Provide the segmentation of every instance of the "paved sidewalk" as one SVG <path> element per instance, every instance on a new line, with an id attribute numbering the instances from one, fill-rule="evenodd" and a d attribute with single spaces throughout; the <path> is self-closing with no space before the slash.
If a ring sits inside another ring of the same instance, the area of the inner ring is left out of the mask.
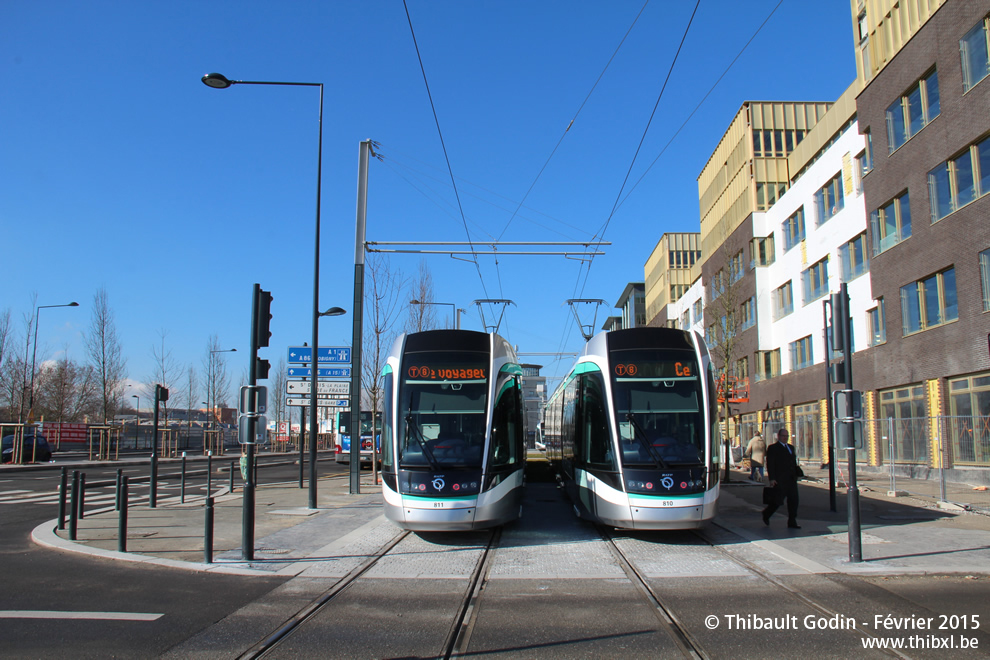
<path id="1" fill-rule="evenodd" d="M 328 477 L 319 481 L 317 510 L 308 509 L 308 490 L 292 486 L 260 486 L 256 492 L 254 561 L 244 561 L 241 549 L 243 509 L 240 491 L 230 494 L 224 485 L 215 490 L 214 562 L 204 563 L 205 499 L 159 498 L 158 508 L 131 507 L 128 518 L 127 553 L 117 553 L 118 514 L 112 508 L 90 511 L 78 523 L 76 542 L 68 541 L 68 529 L 56 533 L 54 519 L 36 528 L 33 537 L 38 544 L 120 560 L 151 562 L 194 570 L 231 572 L 249 575 L 345 575 L 356 562 L 397 535 L 400 530 L 383 517 L 381 493 L 369 473 L 362 475 L 361 494 L 349 495 L 347 477 Z M 704 533 L 719 542 L 752 544 L 789 562 L 799 572 L 897 575 L 902 574 L 990 574 L 990 517 L 973 512 L 939 510 L 936 500 L 919 497 L 888 497 L 886 491 L 868 486 L 860 492 L 862 562 L 850 562 L 845 488 L 837 488 L 835 513 L 830 510 L 827 473 L 812 470 L 800 487 L 799 531 L 786 528 L 786 515 L 779 511 L 767 528 L 760 517 L 762 485 L 745 479 L 746 473 L 733 471 L 731 483 L 723 485 L 719 515 Z"/>

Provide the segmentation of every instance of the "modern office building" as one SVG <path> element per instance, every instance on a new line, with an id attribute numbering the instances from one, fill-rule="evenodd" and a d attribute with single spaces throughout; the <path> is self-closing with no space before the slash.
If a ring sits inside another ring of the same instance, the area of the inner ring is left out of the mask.
<path id="1" fill-rule="evenodd" d="M 805 461 L 828 460 L 827 390 L 850 385 L 828 382 L 826 364 L 835 359 L 826 340 L 829 310 L 824 302 L 845 283 L 851 298 L 853 387 L 864 392 L 867 438 L 857 457 L 862 465 L 923 475 L 940 468 L 949 478 L 990 483 L 990 152 L 990 0 L 851 0 L 858 78 L 834 104 L 743 103 L 699 178 L 701 274 L 679 299 L 663 301 L 659 291 L 663 238 L 645 267 L 650 322 L 704 331 L 717 364 L 729 365 L 728 401 L 722 405 L 745 441 L 758 427 L 766 433 L 787 424 Z"/>
<path id="2" fill-rule="evenodd" d="M 662 326 L 667 324 L 666 312 L 669 304 L 680 299 L 700 276 L 701 266 L 700 233 L 665 233 L 660 239 L 645 264 L 645 317 L 649 325 Z"/>

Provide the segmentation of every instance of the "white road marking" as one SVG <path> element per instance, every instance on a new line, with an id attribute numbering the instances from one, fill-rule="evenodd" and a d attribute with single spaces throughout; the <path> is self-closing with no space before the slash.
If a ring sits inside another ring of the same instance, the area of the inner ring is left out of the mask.
<path id="1" fill-rule="evenodd" d="M 33 610 L 0 610 L 0 619 L 67 619 L 90 620 L 113 620 L 136 621 L 154 621 L 162 617 L 162 613 L 112 612 L 41 611 Z"/>

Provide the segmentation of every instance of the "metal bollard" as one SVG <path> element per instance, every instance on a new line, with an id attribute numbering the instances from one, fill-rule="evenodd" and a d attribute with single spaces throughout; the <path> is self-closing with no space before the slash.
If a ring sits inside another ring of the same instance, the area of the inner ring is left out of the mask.
<path id="1" fill-rule="evenodd" d="M 207 497 L 210 497 L 212 490 L 212 450 L 207 452 L 207 484 L 206 493 Z"/>
<path id="2" fill-rule="evenodd" d="M 214 520 L 214 498 L 208 495 L 206 499 L 205 516 L 204 543 L 204 562 L 208 564 L 213 563 L 213 552 Z"/>
<path id="3" fill-rule="evenodd" d="M 57 530 L 64 530 L 64 522 L 66 509 L 67 489 L 67 468 L 62 466 L 61 471 L 59 491 L 59 504 Z"/>
<path id="4" fill-rule="evenodd" d="M 186 451 L 182 452 L 181 470 L 180 493 L 180 503 L 185 503 L 186 477 L 186 460 L 187 456 Z"/>
<path id="5" fill-rule="evenodd" d="M 121 504 L 121 488 L 123 476 L 123 471 L 119 467 L 116 471 L 115 498 L 115 510 L 119 511 Z"/>
<path id="6" fill-rule="evenodd" d="M 149 504 L 150 508 L 156 508 L 157 504 L 157 486 L 158 464 L 157 454 L 152 453 L 150 461 L 150 485 Z"/>
<path id="7" fill-rule="evenodd" d="M 127 529 L 128 507 L 128 480 L 126 476 L 122 478 L 119 490 L 119 500 L 120 504 L 119 508 L 118 527 L 118 552 L 127 552 Z"/>
<path id="8" fill-rule="evenodd" d="M 234 476 L 235 462 L 231 461 L 230 465 L 229 482 L 229 492 L 232 493 L 234 492 Z"/>
<path id="9" fill-rule="evenodd" d="M 69 524 L 69 538 L 74 542 L 77 538 L 77 520 L 78 508 L 79 486 L 79 479 L 80 471 L 74 470 L 73 476 L 70 505 Z"/>
<path id="10" fill-rule="evenodd" d="M 84 472 L 80 474 L 79 496 L 78 501 L 78 517 L 80 520 L 84 518 L 85 484 L 86 476 Z"/>

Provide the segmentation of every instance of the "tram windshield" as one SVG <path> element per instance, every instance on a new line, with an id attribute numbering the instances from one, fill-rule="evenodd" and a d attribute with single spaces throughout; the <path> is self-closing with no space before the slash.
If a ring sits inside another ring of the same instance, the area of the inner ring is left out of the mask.
<path id="1" fill-rule="evenodd" d="M 481 469 L 484 453 L 489 368 L 487 355 L 466 353 L 422 352 L 407 354 L 403 365 L 399 396 L 400 434 L 398 440 L 398 463 L 401 468 L 420 468 L 434 470 L 457 468 Z"/>
<path id="2" fill-rule="evenodd" d="M 700 369 L 692 353 L 687 351 L 639 349 L 612 351 L 612 385 L 622 460 L 625 466 L 668 468 L 702 465 L 705 459 L 702 396 Z"/>

